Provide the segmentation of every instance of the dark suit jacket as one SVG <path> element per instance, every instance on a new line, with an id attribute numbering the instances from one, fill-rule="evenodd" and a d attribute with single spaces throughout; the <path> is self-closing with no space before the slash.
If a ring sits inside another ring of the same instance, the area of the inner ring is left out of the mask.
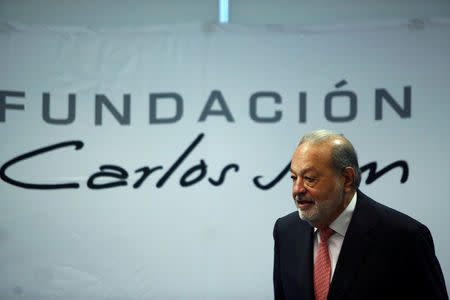
<path id="1" fill-rule="evenodd" d="M 369 299 L 448 299 L 444 278 L 438 261 L 435 255 L 432 237 L 427 227 L 406 215 L 378 203 L 358 191 L 358 198 L 351 222 L 346 233 L 331 283 L 329 292 L 328 299 L 356 299 L 360 300 Z M 308 223 L 300 219 L 297 211 L 277 220 L 273 233 L 275 242 L 274 253 L 274 291 L 276 300 L 286 299 L 307 300 L 314 299 L 313 284 L 313 227 Z"/>

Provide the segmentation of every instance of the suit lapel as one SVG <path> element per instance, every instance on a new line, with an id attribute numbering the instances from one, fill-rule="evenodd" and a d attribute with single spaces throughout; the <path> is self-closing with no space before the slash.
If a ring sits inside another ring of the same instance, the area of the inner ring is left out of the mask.
<path id="1" fill-rule="evenodd" d="M 369 200 L 365 195 L 358 191 L 357 202 L 351 221 L 345 236 L 330 287 L 328 299 L 337 299 L 341 297 L 349 287 L 355 275 L 357 276 L 359 268 L 363 265 L 362 263 L 367 254 L 372 247 L 374 243 L 370 236 L 371 229 L 375 227 L 377 220 L 375 216 L 371 212 Z"/>
<path id="2" fill-rule="evenodd" d="M 296 299 L 313 299 L 314 295 L 313 286 L 313 227 L 305 222 L 300 221 L 299 217 L 297 229 L 292 237 L 296 241 L 292 244 L 296 245 L 291 250 L 293 251 L 292 256 L 293 257 L 292 261 L 290 277 L 292 281 L 291 287 L 293 290 L 292 296 L 294 294 Z"/>

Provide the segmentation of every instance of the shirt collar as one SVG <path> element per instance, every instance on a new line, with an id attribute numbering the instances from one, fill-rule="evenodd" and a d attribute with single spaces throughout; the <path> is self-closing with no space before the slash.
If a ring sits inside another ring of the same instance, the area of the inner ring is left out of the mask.
<path id="1" fill-rule="evenodd" d="M 356 205 L 357 199 L 357 194 L 355 190 L 355 193 L 353 197 L 348 205 L 344 210 L 329 226 L 332 229 L 336 232 L 343 236 L 345 236 L 347 230 L 349 225 Z"/>
<path id="2" fill-rule="evenodd" d="M 354 195 L 351 200 L 350 202 L 344 210 L 329 226 L 332 229 L 337 233 L 343 236 L 345 236 L 347 230 L 349 225 L 356 205 L 357 199 L 357 192 L 355 191 Z M 317 231 L 317 228 L 315 228 L 315 231 Z"/>

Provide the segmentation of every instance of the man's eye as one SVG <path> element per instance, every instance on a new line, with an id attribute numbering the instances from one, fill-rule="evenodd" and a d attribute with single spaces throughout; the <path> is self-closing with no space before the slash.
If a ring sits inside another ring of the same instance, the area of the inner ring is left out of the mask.
<path id="1" fill-rule="evenodd" d="M 305 175 L 304 179 L 309 182 L 310 182 L 314 181 L 314 178 L 306 176 Z"/>
<path id="2" fill-rule="evenodd" d="M 296 179 L 296 177 L 292 175 L 290 177 L 294 182 Z"/>

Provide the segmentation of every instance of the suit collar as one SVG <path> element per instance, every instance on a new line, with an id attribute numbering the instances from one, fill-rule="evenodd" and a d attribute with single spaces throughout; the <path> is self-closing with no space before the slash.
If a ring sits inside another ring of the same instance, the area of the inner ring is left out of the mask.
<path id="1" fill-rule="evenodd" d="M 372 200 L 358 190 L 357 193 L 357 201 L 354 213 L 346 234 L 340 253 L 330 287 L 329 295 L 329 299 L 336 299 L 344 293 L 353 280 L 354 276 L 357 276 L 359 268 L 363 265 L 362 263 L 366 255 L 373 245 L 373 239 L 370 238 L 372 229 L 376 226 L 378 220 L 371 207 Z"/>

